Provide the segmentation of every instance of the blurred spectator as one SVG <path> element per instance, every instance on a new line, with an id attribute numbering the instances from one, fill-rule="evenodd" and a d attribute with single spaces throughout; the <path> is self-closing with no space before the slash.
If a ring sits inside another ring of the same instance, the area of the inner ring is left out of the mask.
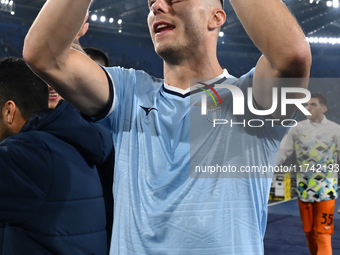
<path id="1" fill-rule="evenodd" d="M 309 248 L 312 255 L 332 255 L 331 236 L 334 232 L 333 214 L 334 215 L 335 200 L 338 196 L 337 187 L 337 174 L 339 168 L 340 130 L 340 126 L 334 122 L 328 120 L 324 114 L 327 110 L 327 98 L 320 94 L 312 94 L 311 98 L 306 105 L 307 110 L 311 113 L 307 120 L 299 122 L 297 126 L 293 127 L 284 138 L 281 143 L 278 160 L 278 165 L 287 164 L 286 162 L 293 154 L 295 168 L 297 172 L 297 189 L 298 193 L 300 214 L 303 225 L 303 229 L 307 238 Z"/>
<path id="2" fill-rule="evenodd" d="M 106 213 L 102 187 L 96 167 L 111 161 L 113 147 L 112 143 L 111 134 L 98 124 L 90 123 L 84 120 L 77 110 L 64 101 L 53 110 L 48 110 L 48 90 L 46 84 L 31 71 L 22 59 L 7 58 L 0 61 L 0 224 L 0 254 L 5 255 L 40 254 L 57 254 L 61 255 L 76 254 L 88 254 L 105 255 L 107 251 Z"/>
<path id="3" fill-rule="evenodd" d="M 107 54 L 103 51 L 97 48 L 93 47 L 85 47 L 83 49 L 88 56 L 98 64 L 102 66 L 108 67 L 109 65 L 109 58 Z"/>

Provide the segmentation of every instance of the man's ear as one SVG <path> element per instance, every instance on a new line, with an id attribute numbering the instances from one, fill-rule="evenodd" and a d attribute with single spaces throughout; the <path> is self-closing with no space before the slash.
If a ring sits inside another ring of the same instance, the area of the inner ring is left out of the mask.
<path id="1" fill-rule="evenodd" d="M 8 101 L 7 101 L 2 109 L 2 113 L 4 122 L 7 124 L 8 128 L 12 134 L 15 134 L 19 132 L 25 124 L 26 122 L 21 113 L 19 108 L 17 106 L 14 101 L 10 100 Z"/>
<path id="2" fill-rule="evenodd" d="M 213 30 L 222 27 L 223 25 L 226 21 L 226 14 L 223 9 L 217 8 L 215 8 L 211 11 L 213 11 L 211 18 L 208 25 L 209 30 Z"/>
<path id="3" fill-rule="evenodd" d="M 10 100 L 6 102 L 2 109 L 2 113 L 4 121 L 7 122 L 8 125 L 12 125 L 15 119 L 18 109 L 14 101 Z"/>
<path id="4" fill-rule="evenodd" d="M 326 105 L 323 105 L 323 113 L 326 113 L 328 109 Z"/>

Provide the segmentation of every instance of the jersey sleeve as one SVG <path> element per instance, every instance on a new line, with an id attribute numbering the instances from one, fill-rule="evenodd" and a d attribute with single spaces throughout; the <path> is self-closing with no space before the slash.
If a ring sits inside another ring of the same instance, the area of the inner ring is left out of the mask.
<path id="1" fill-rule="evenodd" d="M 141 70 L 127 69 L 119 67 L 108 67 L 110 68 L 105 68 L 111 88 L 112 88 L 110 110 L 106 116 L 102 123 L 116 134 L 120 130 L 126 129 L 123 123 L 129 124 L 132 117 L 136 112 L 139 107 L 139 100 L 147 95 L 149 92 L 154 90 L 154 86 L 158 86 L 160 82 L 156 82 L 154 77 Z"/>
<path id="2" fill-rule="evenodd" d="M 24 221 L 30 217 L 39 207 L 43 202 L 45 198 L 52 179 L 52 171 L 46 171 L 46 169 L 51 169 L 51 159 L 48 151 L 44 143 L 22 137 L 17 138 L 9 138 L 0 143 L 0 223 L 19 223 Z"/>
<path id="3" fill-rule="evenodd" d="M 338 124 L 336 124 L 337 130 L 336 135 L 337 133 L 336 138 L 337 154 L 337 163 L 340 164 L 340 125 Z"/>
<path id="4" fill-rule="evenodd" d="M 277 151 L 280 143 L 289 128 L 288 126 L 292 122 L 287 122 L 283 125 L 279 123 L 272 118 L 267 116 L 256 115 L 249 110 L 248 105 L 248 88 L 252 87 L 253 80 L 253 76 L 255 71 L 255 67 L 246 74 L 241 77 L 238 81 L 236 85 L 242 90 L 244 96 L 245 108 L 245 119 L 254 123 L 258 124 L 262 120 L 263 126 L 259 128 L 257 127 L 246 127 L 250 133 L 254 133 L 256 129 L 260 129 L 256 131 L 258 136 L 262 138 L 262 140 L 268 149 L 272 151 Z M 252 99 L 254 109 L 258 109 L 257 105 L 254 99 Z M 291 116 L 294 117 L 295 115 Z"/>
<path id="5" fill-rule="evenodd" d="M 126 104 L 126 101 L 133 96 L 136 82 L 136 70 L 132 69 L 127 69 L 119 67 L 108 67 L 104 68 L 105 72 L 106 72 L 110 88 L 110 103 L 107 109 L 105 119 L 101 119 L 100 122 L 110 129 L 114 130 L 120 116 L 126 109 L 122 104 Z"/>
<path id="6" fill-rule="evenodd" d="M 287 134 L 286 134 L 281 142 L 279 151 L 278 156 L 277 165 L 282 165 L 294 152 L 294 141 L 293 136 L 294 128 L 291 128 Z"/>

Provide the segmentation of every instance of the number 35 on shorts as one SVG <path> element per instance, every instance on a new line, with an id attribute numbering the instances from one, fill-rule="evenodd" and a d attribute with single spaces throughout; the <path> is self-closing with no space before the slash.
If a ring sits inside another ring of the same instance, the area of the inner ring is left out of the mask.
<path id="1" fill-rule="evenodd" d="M 322 217 L 321 224 L 324 224 L 329 226 L 332 225 L 333 221 L 333 214 L 322 213 Z"/>

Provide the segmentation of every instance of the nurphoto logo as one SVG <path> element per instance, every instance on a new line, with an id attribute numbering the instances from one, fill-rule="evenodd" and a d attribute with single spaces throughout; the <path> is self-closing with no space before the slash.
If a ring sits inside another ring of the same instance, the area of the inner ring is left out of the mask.
<path id="1" fill-rule="evenodd" d="M 305 108 L 303 104 L 308 102 L 311 98 L 311 94 L 307 89 L 294 87 L 283 87 L 279 89 L 274 87 L 272 90 L 272 106 L 268 109 L 257 109 L 254 107 L 253 96 L 253 89 L 248 87 L 247 104 L 248 110 L 253 114 L 259 116 L 269 116 L 275 112 L 278 106 L 279 93 L 280 91 L 280 98 L 281 106 L 280 104 L 281 115 L 285 116 L 287 112 L 287 105 L 295 105 L 304 115 L 308 116 L 312 114 Z M 231 120 L 221 119 L 220 116 L 215 114 L 215 118 L 210 116 L 207 118 L 213 123 L 213 127 L 220 125 L 230 124 L 231 126 L 236 125 L 240 125 L 252 127 L 260 127 L 264 126 L 265 122 L 271 122 L 272 126 L 279 121 L 283 127 L 291 127 L 297 125 L 297 121 L 293 119 L 285 119 L 281 120 L 277 119 L 265 119 L 261 118 L 257 119 L 244 120 L 240 122 L 234 122 Z M 233 115 L 245 115 L 245 97 L 242 90 L 238 87 L 234 85 L 224 84 L 216 84 L 214 88 L 220 89 L 220 88 L 229 90 L 233 99 Z M 201 115 L 209 115 L 209 110 L 207 106 L 207 94 L 213 99 L 216 109 L 223 106 L 221 98 L 215 89 L 208 85 L 201 82 L 206 88 L 199 88 L 207 93 L 202 95 L 201 100 Z M 291 99 L 286 97 L 290 93 L 300 93 L 306 96 L 303 98 L 299 98 Z M 210 89 L 215 95 L 219 101 L 220 107 L 212 93 L 207 90 Z"/>

